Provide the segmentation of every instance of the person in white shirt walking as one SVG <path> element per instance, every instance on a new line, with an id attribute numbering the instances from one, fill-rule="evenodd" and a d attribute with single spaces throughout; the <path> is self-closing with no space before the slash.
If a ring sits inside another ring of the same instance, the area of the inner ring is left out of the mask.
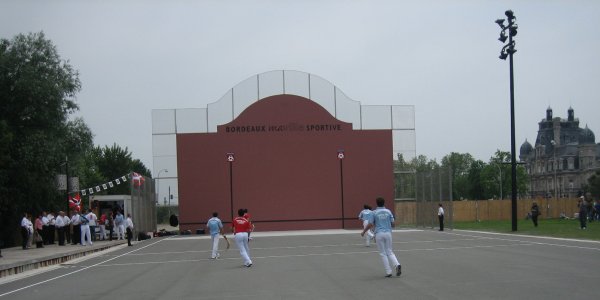
<path id="1" fill-rule="evenodd" d="M 359 214 L 357 218 L 363 222 L 363 230 L 367 227 L 372 216 L 372 211 L 371 206 L 365 204 L 363 209 Z M 370 247 L 371 241 L 374 237 L 372 230 L 368 230 L 366 235 L 365 238 L 365 245 L 366 247 Z"/>
<path id="2" fill-rule="evenodd" d="M 223 235 L 223 226 L 222 221 L 218 217 L 218 213 L 213 211 L 212 218 L 207 221 L 207 227 L 211 236 L 212 244 L 212 250 L 211 259 L 217 259 L 220 255 L 218 251 L 219 241 L 220 235 Z"/>
<path id="3" fill-rule="evenodd" d="M 439 227 L 439 231 L 443 231 L 444 229 L 444 210 L 442 205 L 441 203 L 439 204 L 438 213 Z"/>
<path id="4" fill-rule="evenodd" d="M 394 223 L 394 219 L 393 215 L 389 209 L 385 208 L 385 200 L 380 197 L 376 199 L 377 207 L 373 212 L 373 216 L 367 227 L 363 231 L 361 234 L 362 237 L 370 228 L 375 228 L 375 237 L 380 256 L 384 265 L 386 274 L 385 277 L 392 277 L 392 267 L 393 265 L 396 271 L 396 276 L 401 276 L 401 266 L 396 256 L 393 252 L 392 245 L 392 227 Z"/>
<path id="5" fill-rule="evenodd" d="M 128 246 L 132 246 L 131 242 L 133 235 L 133 233 L 134 225 L 132 221 L 131 214 L 127 214 L 127 218 L 125 222 L 126 224 L 127 238 L 128 242 Z"/>

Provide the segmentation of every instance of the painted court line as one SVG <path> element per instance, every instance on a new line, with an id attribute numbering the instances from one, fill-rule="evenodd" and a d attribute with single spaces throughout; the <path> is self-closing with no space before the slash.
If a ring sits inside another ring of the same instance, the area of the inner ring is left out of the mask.
<path id="1" fill-rule="evenodd" d="M 444 247 L 423 248 L 411 249 L 394 249 L 394 252 L 405 252 L 428 251 L 460 250 L 471 249 L 480 249 L 502 247 L 529 246 L 538 245 L 535 243 L 522 242 L 522 243 L 501 244 L 491 245 L 466 246 Z M 366 254 L 371 254 L 378 253 L 377 249 L 367 251 L 356 251 L 342 252 L 320 253 L 291 254 L 287 255 L 252 256 L 252 260 L 259 259 L 268 259 L 287 258 L 308 257 L 332 256 Z M 209 258 L 201 258 L 203 259 L 156 261 L 132 263 L 112 264 L 106 264 L 98 265 L 98 267 L 108 267 L 131 266 L 140 265 L 163 264 L 183 263 L 209 261 L 215 261 Z M 241 258 L 236 256 L 236 257 L 219 258 L 216 261 L 223 260 L 241 260 Z"/>
<path id="2" fill-rule="evenodd" d="M 43 284 L 49 282 L 65 277 L 75 274 L 93 267 L 95 267 L 107 262 L 111 261 L 134 252 L 138 251 L 151 246 L 164 240 L 160 240 L 155 242 L 134 250 L 125 253 L 106 260 L 74 271 L 66 274 L 60 275 L 56 277 L 39 282 L 26 286 L 7 292 L 0 294 L 0 298 L 17 292 L 26 289 Z"/>

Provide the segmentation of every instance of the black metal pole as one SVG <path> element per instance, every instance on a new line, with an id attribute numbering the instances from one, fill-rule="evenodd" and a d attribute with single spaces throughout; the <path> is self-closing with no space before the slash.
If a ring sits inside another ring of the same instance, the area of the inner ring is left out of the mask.
<path id="1" fill-rule="evenodd" d="M 341 193 L 341 211 L 342 225 L 342 229 L 345 229 L 344 209 L 344 194 L 343 175 L 343 159 L 339 159 L 340 163 L 340 173 Z"/>
<path id="2" fill-rule="evenodd" d="M 69 194 L 70 190 L 69 179 L 69 171 L 68 156 L 66 156 L 65 166 L 66 170 L 65 175 L 66 173 L 66 204 L 67 208 L 66 212 L 68 216 L 70 216 L 69 211 Z"/>
<path id="3" fill-rule="evenodd" d="M 233 199 L 233 178 L 232 174 L 233 170 L 232 165 L 233 165 L 232 161 L 229 161 L 229 165 L 230 183 L 230 211 L 231 221 L 233 225 L 234 214 Z"/>
<path id="4" fill-rule="evenodd" d="M 511 180 L 512 186 L 512 196 L 511 201 L 512 219 L 511 217 L 512 225 L 512 231 L 517 231 L 517 178 L 516 165 L 517 167 L 516 159 L 515 124 L 514 101 L 514 86 L 513 63 L 513 50 L 509 54 L 510 76 L 510 97 L 511 119 L 511 172 L 512 176 Z M 512 44 L 513 40 L 513 34 L 511 30 L 509 30 L 509 44 Z M 509 19 L 509 28 L 512 24 L 513 20 Z"/>

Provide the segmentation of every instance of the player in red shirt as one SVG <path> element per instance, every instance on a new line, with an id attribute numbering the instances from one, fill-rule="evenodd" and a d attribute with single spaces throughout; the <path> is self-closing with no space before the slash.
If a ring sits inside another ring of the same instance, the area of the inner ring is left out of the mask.
<path id="1" fill-rule="evenodd" d="M 245 209 L 238 209 L 238 217 L 234 218 L 232 225 L 233 227 L 234 239 L 242 257 L 244 261 L 244 266 L 248 267 L 252 267 L 252 261 L 249 256 L 248 238 L 248 234 L 251 230 L 252 226 L 251 222 L 247 219 L 243 217 L 245 212 Z"/>

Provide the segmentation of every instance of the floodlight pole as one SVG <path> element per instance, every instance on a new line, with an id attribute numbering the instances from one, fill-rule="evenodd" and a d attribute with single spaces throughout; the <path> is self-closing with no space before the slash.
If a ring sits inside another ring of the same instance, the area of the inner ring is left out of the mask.
<path id="1" fill-rule="evenodd" d="M 516 159 L 515 125 L 514 102 L 514 86 L 513 63 L 513 55 L 516 51 L 513 36 L 517 34 L 517 30 L 518 26 L 515 22 L 516 19 L 512 10 L 507 10 L 505 14 L 508 20 L 508 26 L 503 26 L 504 19 L 495 20 L 496 22 L 502 29 L 499 40 L 503 43 L 506 39 L 504 32 L 508 30 L 508 43 L 502 49 L 500 59 L 506 59 L 507 54 L 509 58 L 510 86 L 510 102 L 511 124 L 511 176 L 512 174 L 511 183 L 512 187 L 511 210 L 511 215 L 512 231 L 517 231 L 517 185 L 516 174 L 517 176 L 516 168 L 517 164 Z"/>

